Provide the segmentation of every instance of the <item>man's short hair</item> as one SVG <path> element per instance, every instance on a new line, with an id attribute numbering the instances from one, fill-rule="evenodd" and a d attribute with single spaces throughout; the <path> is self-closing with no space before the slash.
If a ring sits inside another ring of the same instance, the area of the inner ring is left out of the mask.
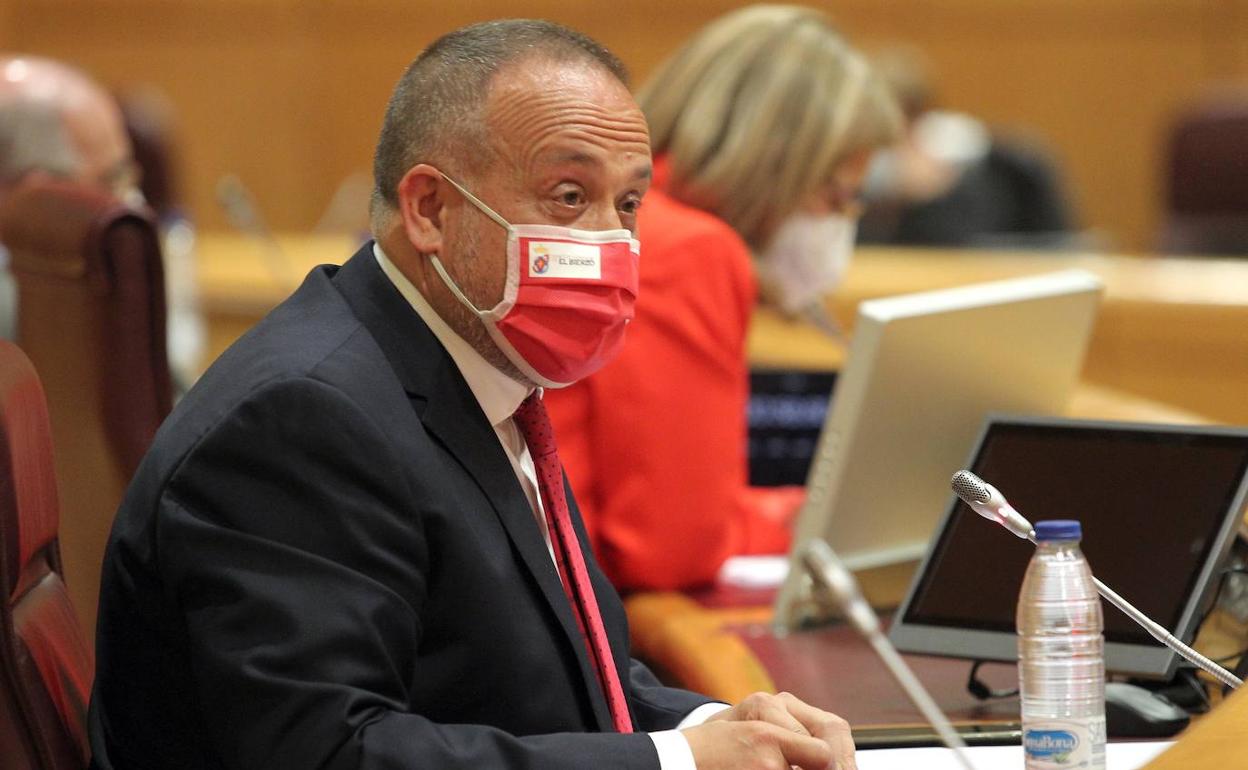
<path id="1" fill-rule="evenodd" d="M 398 208 L 397 186 L 405 173 L 419 162 L 440 159 L 460 148 L 481 147 L 484 140 L 481 115 L 492 77 L 507 64 L 528 56 L 543 57 L 558 61 L 581 61 L 601 68 L 627 85 L 627 73 L 622 63 L 603 46 L 584 34 L 548 21 L 515 19 L 492 21 L 468 26 L 444 35 L 425 49 L 403 74 L 389 101 L 374 158 L 373 219 L 383 210 Z"/>

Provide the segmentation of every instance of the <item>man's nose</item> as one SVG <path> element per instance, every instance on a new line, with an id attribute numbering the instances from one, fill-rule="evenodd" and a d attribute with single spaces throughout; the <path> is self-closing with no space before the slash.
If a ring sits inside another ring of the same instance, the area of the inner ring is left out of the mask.
<path id="1" fill-rule="evenodd" d="M 588 209 L 578 225 L 581 229 L 598 230 L 627 229 L 621 215 L 613 200 L 603 203 L 597 204 Z"/>

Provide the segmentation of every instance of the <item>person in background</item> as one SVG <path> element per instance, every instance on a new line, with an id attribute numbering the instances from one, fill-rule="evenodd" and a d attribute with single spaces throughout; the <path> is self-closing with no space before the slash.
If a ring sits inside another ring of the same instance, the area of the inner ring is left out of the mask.
<path id="1" fill-rule="evenodd" d="M 591 378 L 547 395 L 571 483 L 576 487 L 598 558 L 621 589 L 670 589 L 709 584 L 730 554 L 782 552 L 788 546 L 788 523 L 800 502 L 800 490 L 750 488 L 747 483 L 746 424 L 748 377 L 745 343 L 752 310 L 760 300 L 790 315 L 824 318 L 823 301 L 837 283 L 853 248 L 859 190 L 873 151 L 896 140 L 902 121 L 891 94 L 824 14 L 808 7 L 759 5 L 731 13 L 706 26 L 661 66 L 638 96 L 649 122 L 655 158 L 654 187 L 639 215 L 642 261 L 637 317 L 619 359 Z"/>
<path id="2" fill-rule="evenodd" d="M 873 65 L 901 102 L 905 119 L 905 131 L 893 146 L 875 156 L 864 186 L 864 199 L 869 205 L 859 227 L 859 243 L 941 247 L 1068 248 L 1088 244 L 1086 234 L 1076 233 L 1072 206 L 1055 163 L 1035 138 L 994 132 L 980 120 L 967 113 L 938 108 L 925 59 L 918 51 L 905 47 L 889 47 L 875 53 Z"/>
<path id="3" fill-rule="evenodd" d="M 0 203 L 15 186 L 29 177 L 41 175 L 67 179 L 106 190 L 129 202 L 141 201 L 136 167 L 118 107 L 106 91 L 80 71 L 57 61 L 40 57 L 0 54 Z M 15 284 L 8 270 L 8 255 L 0 243 L 0 336 L 14 340 L 16 333 L 17 294 Z"/>
<path id="4" fill-rule="evenodd" d="M 169 361 L 179 392 L 183 392 L 199 371 L 206 333 L 198 305 L 193 259 L 193 232 L 186 217 L 157 204 L 167 203 L 170 186 L 167 164 L 150 178 L 137 159 L 138 149 L 132 139 L 134 125 L 116 99 L 86 74 L 62 62 L 28 55 L 0 55 L 0 198 L 24 180 L 41 175 L 68 180 L 105 191 L 131 207 L 144 207 L 148 202 L 141 185 L 156 184 L 163 194 L 152 201 L 160 227 L 166 284 Z M 18 302 L 16 286 L 8 270 L 7 255 L 0 244 L 0 337 L 16 339 Z M 161 118 L 149 96 L 142 102 L 131 96 L 132 116 L 138 119 L 139 139 L 151 139 L 150 131 Z"/>

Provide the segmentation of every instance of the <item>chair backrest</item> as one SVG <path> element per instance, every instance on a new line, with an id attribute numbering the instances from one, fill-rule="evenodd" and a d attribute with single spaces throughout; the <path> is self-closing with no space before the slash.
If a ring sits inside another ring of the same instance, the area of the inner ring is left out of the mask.
<path id="1" fill-rule="evenodd" d="M 136 163 L 141 170 L 141 188 L 148 205 L 162 219 L 178 206 L 178 187 L 175 171 L 174 144 L 171 134 L 169 117 L 170 109 L 163 95 L 149 87 L 117 93 L 116 97 Z"/>
<path id="2" fill-rule="evenodd" d="M 0 340 L 0 592 L 4 597 L 0 611 L 0 763 L 6 768 L 30 767 L 35 770 L 83 770 L 89 758 L 86 730 L 86 712 L 93 675 L 93 659 L 74 612 L 62 575 L 58 543 L 57 494 L 53 464 L 52 440 L 44 394 L 32 364 L 14 344 Z"/>
<path id="3" fill-rule="evenodd" d="M 1217 97 L 1190 110 L 1177 121 L 1168 144 L 1166 206 L 1161 245 L 1165 252 L 1175 253 L 1226 254 L 1248 254 L 1248 92 L 1238 91 Z"/>
<path id="4" fill-rule="evenodd" d="M 115 510 L 154 433 L 171 408 L 171 386 L 166 351 L 165 300 L 159 242 L 151 217 L 97 190 L 64 182 L 31 180 L 9 194 L 0 208 L 0 240 L 10 252 L 11 268 L 18 282 L 18 340 L 40 373 L 47 394 L 56 451 L 56 466 L 64 532 L 61 545 L 70 592 L 89 640 L 93 638 L 103 552 Z"/>

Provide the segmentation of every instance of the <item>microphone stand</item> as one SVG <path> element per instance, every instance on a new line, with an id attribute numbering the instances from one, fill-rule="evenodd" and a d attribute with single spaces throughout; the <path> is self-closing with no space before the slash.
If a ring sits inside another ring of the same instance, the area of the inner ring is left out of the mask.
<path id="1" fill-rule="evenodd" d="M 979 515 L 999 524 L 1017 536 L 1036 544 L 1035 535 L 1030 523 L 1006 502 L 1002 494 L 970 471 L 962 470 L 954 474 L 951 485 L 956 495 Z M 1231 689 L 1236 689 L 1244 683 L 1240 678 L 1184 643 L 1094 576 L 1093 581 L 1100 595 L 1144 629 L 1157 640 L 1192 664 L 1205 671 Z"/>
<path id="2" fill-rule="evenodd" d="M 966 745 L 910 668 L 881 631 L 878 618 L 864 599 L 856 581 L 827 543 L 821 539 L 815 538 L 807 542 L 801 552 L 803 562 L 816 582 L 832 596 L 855 628 L 868 642 L 911 701 L 935 730 L 942 741 L 954 754 L 957 761 L 964 770 L 976 770 L 966 753 Z"/>
<path id="3" fill-rule="evenodd" d="M 1154 638 L 1194 665 L 1210 674 L 1223 684 L 1232 689 L 1242 686 L 1242 680 L 1215 662 L 1184 643 L 1118 594 L 1093 575 L 1093 581 L 1100 595 L 1144 629 Z M 1027 539 L 1035 544 L 1034 534 Z"/>

